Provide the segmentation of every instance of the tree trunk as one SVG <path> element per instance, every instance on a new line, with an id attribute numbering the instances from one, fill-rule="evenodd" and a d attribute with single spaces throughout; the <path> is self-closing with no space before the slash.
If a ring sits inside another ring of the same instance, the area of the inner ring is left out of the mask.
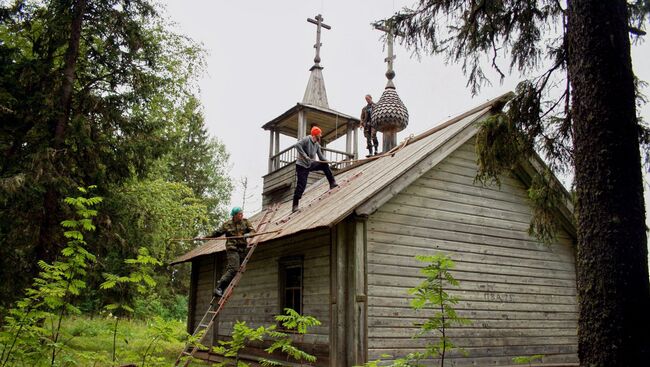
<path id="1" fill-rule="evenodd" d="M 65 129 L 69 119 L 72 99 L 72 94 L 75 77 L 76 65 L 79 52 L 79 47 L 83 17 L 86 9 L 86 0 L 76 0 L 73 5 L 70 35 L 66 52 L 64 58 L 63 81 L 61 89 L 61 97 L 60 108 L 56 122 L 54 134 L 54 148 L 58 150 L 64 141 Z"/>
<path id="2" fill-rule="evenodd" d="M 572 89 L 572 110 L 575 156 L 575 178 L 577 193 L 577 225 L 578 239 L 577 262 L 577 282 L 579 302 L 579 355 L 581 366 L 599 366 L 606 367 L 646 365 L 650 359 L 650 291 L 649 289 L 645 224 L 638 130 L 628 30 L 626 0 L 568 0 L 568 33 L 569 61 L 568 66 Z"/>
<path id="3" fill-rule="evenodd" d="M 51 173 L 52 177 L 47 184 L 43 199 L 43 210 L 38 244 L 35 250 L 36 259 L 52 260 L 54 253 L 50 250 L 55 246 L 56 238 L 54 234 L 58 228 L 60 208 L 60 194 L 56 178 L 58 174 L 57 170 L 60 166 L 56 163 L 61 159 L 59 151 L 62 147 L 65 139 L 65 129 L 69 121 L 72 102 L 72 96 L 81 35 L 82 23 L 86 8 L 86 0 L 77 0 L 73 2 L 70 27 L 70 35 L 66 52 L 64 56 L 63 77 L 60 94 L 61 98 L 59 107 L 54 119 L 53 134 L 53 146 L 54 154 L 50 158 L 52 162 Z"/>

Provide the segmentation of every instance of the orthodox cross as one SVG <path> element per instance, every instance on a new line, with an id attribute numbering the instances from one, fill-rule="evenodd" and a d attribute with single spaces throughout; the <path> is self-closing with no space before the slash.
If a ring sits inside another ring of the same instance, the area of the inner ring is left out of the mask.
<path id="1" fill-rule="evenodd" d="M 330 30 L 332 26 L 326 25 L 328 24 L 323 23 L 324 18 L 319 13 L 314 19 L 308 18 L 307 21 L 317 26 L 317 33 L 316 44 L 313 46 L 316 50 L 315 59 L 314 57 L 315 66 L 318 66 L 321 60 L 320 57 L 320 48 L 323 44 L 320 42 L 321 32 L 321 27 Z"/>
<path id="2" fill-rule="evenodd" d="M 375 25 L 375 29 L 382 31 L 386 33 L 387 47 L 387 56 L 384 60 L 388 65 L 388 69 L 386 73 L 386 77 L 390 80 L 394 79 L 395 73 L 393 67 L 393 62 L 396 58 L 393 51 L 393 46 L 394 36 L 396 32 L 393 26 L 389 24 L 383 25 Z"/>

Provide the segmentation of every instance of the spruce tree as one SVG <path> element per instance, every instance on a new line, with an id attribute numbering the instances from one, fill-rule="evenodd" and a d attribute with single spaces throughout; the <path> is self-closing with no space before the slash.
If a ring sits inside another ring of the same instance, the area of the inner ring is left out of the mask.
<path id="1" fill-rule="evenodd" d="M 510 67 L 527 76 L 544 69 L 538 76 L 520 83 L 509 109 L 482 127 L 483 136 L 491 136 L 503 145 L 495 148 L 488 139 L 479 142 L 480 180 L 496 176 L 529 156 L 536 150 L 542 152 L 553 170 L 571 169 L 575 176 L 577 243 L 577 283 L 579 303 L 579 358 L 583 366 L 641 366 L 650 361 L 650 290 L 648 280 L 647 246 L 640 145 L 648 155 L 648 130 L 635 114 L 635 83 L 630 54 L 630 37 L 642 36 L 650 9 L 650 2 L 643 0 L 632 1 L 570 0 L 565 3 L 553 0 L 518 1 L 514 0 L 420 0 L 413 9 L 404 9 L 383 22 L 395 26 L 407 46 L 419 52 L 445 55 L 448 61 L 461 63 L 468 76 L 468 84 L 474 93 L 488 81 L 481 60 L 487 55 L 493 69 L 503 77 L 505 72 L 498 62 L 503 55 L 510 58 Z M 554 216 L 538 215 L 532 228 L 547 236 L 556 228 L 554 223 L 543 223 Z M 505 153 L 491 157 L 486 153 L 491 147 Z M 549 176 L 536 180 L 548 188 Z M 536 208 L 535 214 L 548 214 L 548 210 Z"/>

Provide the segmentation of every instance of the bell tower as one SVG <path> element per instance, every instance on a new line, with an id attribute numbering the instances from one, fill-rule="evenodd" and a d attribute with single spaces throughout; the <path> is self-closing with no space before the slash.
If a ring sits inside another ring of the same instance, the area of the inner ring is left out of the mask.
<path id="1" fill-rule="evenodd" d="M 352 163 L 358 156 L 358 133 L 359 119 L 334 110 L 329 107 L 321 64 L 321 29 L 331 30 L 331 27 L 323 22 L 323 17 L 319 14 L 313 19 L 308 17 L 307 22 L 316 25 L 316 36 L 314 64 L 309 70 L 310 74 L 306 89 L 302 101 L 262 126 L 263 130 L 268 130 L 270 135 L 269 146 L 268 172 L 263 178 L 263 208 L 273 203 L 291 200 L 296 183 L 295 162 L 297 155 L 294 146 L 296 141 L 306 136 L 314 124 L 322 129 L 321 147 L 335 174 L 336 170 Z M 341 138 L 345 138 L 345 151 L 327 148 L 328 144 Z M 314 172 L 310 176 L 308 183 L 307 191 L 312 183 L 322 178 L 322 174 Z M 283 148 L 281 145 L 281 136 L 288 137 L 289 141 Z"/>

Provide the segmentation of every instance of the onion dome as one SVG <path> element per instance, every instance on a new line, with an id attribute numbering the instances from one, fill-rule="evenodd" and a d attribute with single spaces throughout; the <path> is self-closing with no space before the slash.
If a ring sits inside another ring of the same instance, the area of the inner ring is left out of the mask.
<path id="1" fill-rule="evenodd" d="M 389 80 L 389 85 L 387 85 L 381 97 L 373 109 L 371 119 L 373 126 L 377 131 L 384 132 L 391 131 L 398 132 L 403 130 L 407 127 L 409 118 L 408 111 L 397 93 L 395 88 L 392 84 L 392 80 Z"/>
<path id="2" fill-rule="evenodd" d="M 404 130 L 407 126 L 409 117 L 407 109 L 397 93 L 393 80 L 395 73 L 393 67 L 393 62 L 396 57 L 393 53 L 393 49 L 394 29 L 389 23 L 388 26 L 376 25 L 376 29 L 386 32 L 387 50 L 387 57 L 385 58 L 388 68 L 386 74 L 388 81 L 381 97 L 373 109 L 371 116 L 371 124 L 375 129 L 383 134 L 382 143 L 383 152 L 388 152 L 394 148 L 397 144 L 397 132 Z"/>

